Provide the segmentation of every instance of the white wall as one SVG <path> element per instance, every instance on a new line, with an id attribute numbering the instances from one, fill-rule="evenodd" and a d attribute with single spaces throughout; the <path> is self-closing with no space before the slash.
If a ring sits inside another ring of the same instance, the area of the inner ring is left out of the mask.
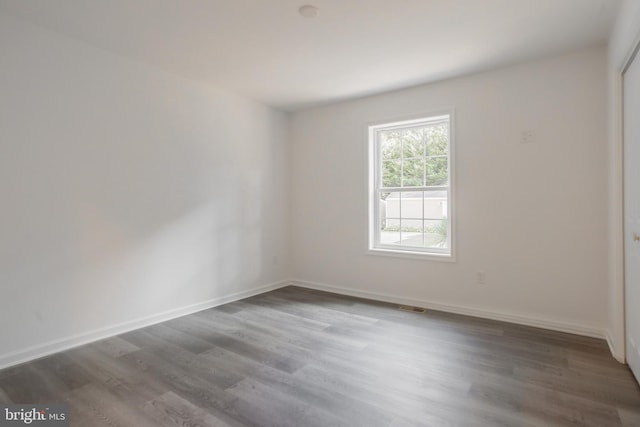
<path id="1" fill-rule="evenodd" d="M 0 303 L 0 367 L 87 340 L 219 302 L 222 298 L 243 295 L 288 278 L 288 225 L 287 116 L 257 103 L 180 78 L 0 15 Z"/>
<path id="2" fill-rule="evenodd" d="M 601 336 L 607 327 L 607 232 L 606 55 L 605 48 L 596 48 L 477 75 L 318 108 L 294 114 L 291 121 L 292 209 L 292 253 L 295 278 L 305 285 L 395 300 L 414 301 L 419 304 Z M 399 118 L 421 112 L 439 111 L 454 106 L 456 113 L 456 153 L 457 263 L 449 263 L 365 255 L 366 224 L 365 141 L 367 122 Z M 536 130 L 536 144 L 519 144 L 522 131 Z M 476 271 L 485 271 L 487 285 L 476 285 Z"/>
<path id="3" fill-rule="evenodd" d="M 623 0 L 615 27 L 610 38 L 608 50 L 609 128 L 609 246 L 609 339 L 615 357 L 622 362 L 625 358 L 624 303 L 623 245 L 622 236 L 623 229 L 622 216 L 622 169 L 621 100 L 620 93 L 621 73 L 627 59 L 640 37 L 640 0 Z"/>

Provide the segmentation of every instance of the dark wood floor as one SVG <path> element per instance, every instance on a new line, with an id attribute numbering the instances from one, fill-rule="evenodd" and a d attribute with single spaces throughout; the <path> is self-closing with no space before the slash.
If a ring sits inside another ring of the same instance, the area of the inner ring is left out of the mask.
<path id="1" fill-rule="evenodd" d="M 0 372 L 0 403 L 69 403 L 73 426 L 369 426 L 535 426 L 640 426 L 640 390 L 626 366 L 620 365 L 611 357 L 605 342 L 600 340 L 438 312 L 415 313 L 399 310 L 397 306 L 289 287 L 98 342 Z"/>

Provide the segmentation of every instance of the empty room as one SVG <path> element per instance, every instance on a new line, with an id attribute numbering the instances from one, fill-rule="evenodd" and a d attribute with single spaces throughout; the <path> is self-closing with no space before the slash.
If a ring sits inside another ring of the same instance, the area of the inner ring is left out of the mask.
<path id="1" fill-rule="evenodd" d="M 640 0 L 0 0 L 0 426 L 158 427 L 181 426 L 275 427 L 544 426 L 640 427 L 640 107 Z"/>

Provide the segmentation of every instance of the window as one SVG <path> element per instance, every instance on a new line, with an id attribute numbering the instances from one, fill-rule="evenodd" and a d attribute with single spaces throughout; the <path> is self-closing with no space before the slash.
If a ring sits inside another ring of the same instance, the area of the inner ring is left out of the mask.
<path id="1" fill-rule="evenodd" d="M 452 191 L 451 184 L 452 168 L 451 151 L 452 144 L 451 113 L 419 119 L 369 126 L 369 250 L 374 253 L 396 255 L 417 255 L 421 257 L 434 257 L 452 259 Z"/>

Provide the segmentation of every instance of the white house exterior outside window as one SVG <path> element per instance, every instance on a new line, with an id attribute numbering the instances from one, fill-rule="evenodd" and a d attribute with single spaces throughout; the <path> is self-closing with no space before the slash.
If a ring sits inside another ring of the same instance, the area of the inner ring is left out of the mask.
<path id="1" fill-rule="evenodd" d="M 453 113 L 448 113 L 421 118 L 369 126 L 369 251 L 376 254 L 420 257 L 453 260 L 453 229 L 452 154 L 453 140 L 452 129 Z"/>

